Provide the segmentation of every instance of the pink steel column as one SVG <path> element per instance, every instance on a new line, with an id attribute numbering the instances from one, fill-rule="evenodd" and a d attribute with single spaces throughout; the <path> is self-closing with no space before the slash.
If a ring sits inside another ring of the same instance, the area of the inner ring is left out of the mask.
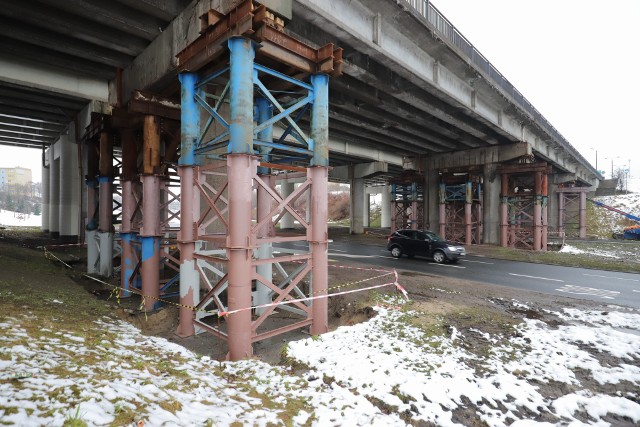
<path id="1" fill-rule="evenodd" d="M 135 210 L 136 202 L 133 192 L 133 181 L 136 177 L 137 169 L 137 150 L 134 131 L 130 129 L 126 129 L 121 133 L 122 141 L 122 172 L 121 176 L 122 196 L 122 219 L 120 232 L 122 253 L 121 258 L 121 288 L 119 291 L 121 297 L 128 297 L 132 294 L 129 291 L 131 278 L 135 267 L 133 253 L 132 240 L 136 234 L 132 232 L 131 225 L 131 220 Z"/>
<path id="2" fill-rule="evenodd" d="M 178 236 L 178 241 L 180 249 L 180 295 L 179 324 L 176 333 L 182 337 L 195 335 L 195 328 L 193 323 L 195 312 L 187 307 L 193 307 L 199 302 L 200 280 L 194 256 L 196 243 L 198 236 L 196 227 L 200 212 L 200 194 L 195 188 L 194 174 L 197 170 L 196 165 L 195 147 L 200 135 L 200 111 L 197 106 L 195 100 L 197 76 L 195 73 L 182 73 L 179 77 L 181 84 L 181 140 L 179 164 L 180 188 L 180 230 Z"/>
<path id="3" fill-rule="evenodd" d="M 445 237 L 446 235 L 446 204 L 445 206 L 446 191 L 445 184 L 440 182 L 439 187 L 439 206 L 438 204 L 439 212 L 439 232 L 440 236 Z"/>
<path id="4" fill-rule="evenodd" d="M 542 219 L 542 174 L 540 171 L 536 171 L 534 175 L 534 195 L 533 218 L 533 250 L 537 251 L 541 250 Z"/>
<path id="5" fill-rule="evenodd" d="M 252 209 L 252 178 L 257 169 L 257 159 L 252 156 L 253 146 L 253 77 L 255 52 L 251 40 L 239 37 L 232 37 L 228 43 L 230 54 L 230 73 L 229 92 L 230 108 L 229 141 L 227 163 L 228 173 L 229 219 L 226 249 L 228 261 L 228 311 L 241 310 L 227 317 L 229 359 L 234 361 L 252 356 L 252 321 L 251 317 L 252 287 L 252 279 L 254 268 L 252 264 L 252 245 L 255 238 L 251 232 Z"/>
<path id="6" fill-rule="evenodd" d="M 471 181 L 466 182 L 465 213 L 465 245 L 472 245 L 472 206 L 473 198 L 472 189 L 472 185 Z"/>
<path id="7" fill-rule="evenodd" d="M 328 294 L 328 180 L 329 151 L 328 142 L 329 116 L 329 102 L 328 95 L 329 77 L 324 74 L 316 74 L 311 76 L 311 81 L 314 91 L 314 100 L 311 112 L 311 123 L 310 136 L 314 143 L 314 151 L 311 167 L 309 171 L 312 183 L 311 192 L 311 206 L 312 220 L 307 232 L 312 258 L 312 284 L 313 296 L 320 298 L 312 301 L 313 322 L 310 329 L 311 335 L 318 335 L 328 331 L 328 299 L 322 297 Z"/>
<path id="8" fill-rule="evenodd" d="M 503 173 L 501 176 L 501 205 L 500 210 L 500 244 L 503 248 L 508 246 L 508 202 L 507 204 L 508 196 L 508 174 Z"/>
<path id="9" fill-rule="evenodd" d="M 559 203 L 558 216 L 558 230 L 560 233 L 564 233 L 565 229 L 564 223 L 565 217 L 565 201 L 566 201 L 564 192 L 558 192 Z"/>
<path id="10" fill-rule="evenodd" d="M 229 215 L 229 227 L 227 239 L 227 256 L 229 260 L 228 283 L 228 307 L 230 311 L 245 309 L 227 317 L 228 327 L 229 360 L 238 360 L 252 356 L 251 310 L 246 310 L 252 304 L 252 278 L 251 223 L 252 173 L 257 167 L 257 161 L 249 155 L 243 154 L 230 154 L 227 159 L 228 175 Z"/>
<path id="11" fill-rule="evenodd" d="M 586 238 L 586 194 L 585 190 L 580 192 L 579 209 L 579 238 L 584 239 Z"/>
<path id="12" fill-rule="evenodd" d="M 143 214 L 143 223 L 140 234 L 142 245 L 142 265 L 141 269 L 142 283 L 142 294 L 151 298 L 145 298 L 144 310 L 149 311 L 159 306 L 157 299 L 160 294 L 159 272 L 160 256 L 160 214 L 159 210 L 160 198 L 160 179 L 155 173 L 160 163 L 160 138 L 159 129 L 156 116 L 146 115 L 144 121 L 143 168 L 142 184 L 143 194 L 142 210 Z"/>
<path id="13" fill-rule="evenodd" d="M 542 177 L 542 234 L 541 243 L 543 251 L 547 251 L 548 239 L 548 175 L 546 170 Z"/>

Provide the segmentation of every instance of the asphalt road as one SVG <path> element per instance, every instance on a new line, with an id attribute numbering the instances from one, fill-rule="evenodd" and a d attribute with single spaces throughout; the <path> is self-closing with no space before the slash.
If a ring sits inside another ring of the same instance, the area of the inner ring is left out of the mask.
<path id="1" fill-rule="evenodd" d="M 481 282 L 485 283 L 560 295 L 640 308 L 640 274 L 538 264 L 494 259 L 475 256 L 468 256 L 455 264 L 437 264 L 425 258 L 417 257 L 411 259 L 404 256 L 399 259 L 392 258 L 385 247 L 341 242 L 330 242 L 329 259 L 339 262 L 343 258 L 374 265 Z"/>

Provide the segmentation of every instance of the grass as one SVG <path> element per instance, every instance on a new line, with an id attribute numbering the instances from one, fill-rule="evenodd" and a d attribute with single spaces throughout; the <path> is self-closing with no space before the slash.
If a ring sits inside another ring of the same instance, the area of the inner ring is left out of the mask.
<path id="1" fill-rule="evenodd" d="M 499 247 L 495 246 L 483 245 L 481 249 L 474 250 L 473 246 L 469 247 L 469 253 L 481 253 L 485 256 L 500 259 L 555 265 L 596 269 L 635 273 L 640 273 L 640 264 L 636 260 L 631 260 L 599 257 L 592 254 L 575 254 L 549 251 L 545 252 Z M 573 243 L 572 241 L 571 245 L 580 248 L 592 247 L 592 243 L 584 242 Z M 634 249 L 637 251 L 640 244 Z M 629 250 L 634 250 L 630 246 Z"/>

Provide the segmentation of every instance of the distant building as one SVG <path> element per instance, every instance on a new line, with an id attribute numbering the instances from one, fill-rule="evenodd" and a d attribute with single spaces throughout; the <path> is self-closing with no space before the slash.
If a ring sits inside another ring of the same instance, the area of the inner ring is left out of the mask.
<path id="1" fill-rule="evenodd" d="M 14 185 L 23 185 L 32 183 L 32 173 L 31 169 L 19 167 L 13 168 L 0 168 L 0 188 L 7 188 Z"/>

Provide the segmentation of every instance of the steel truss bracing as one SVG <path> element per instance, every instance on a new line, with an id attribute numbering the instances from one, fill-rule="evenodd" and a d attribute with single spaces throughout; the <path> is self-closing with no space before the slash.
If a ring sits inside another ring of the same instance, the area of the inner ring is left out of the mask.
<path id="1" fill-rule="evenodd" d="M 448 173 L 442 175 L 439 191 L 439 202 L 440 224 L 439 233 L 448 240 L 470 244 L 480 244 L 482 239 L 482 186 L 480 177 L 468 174 L 458 174 Z"/>
<path id="2" fill-rule="evenodd" d="M 424 196 L 423 179 L 422 175 L 415 173 L 406 173 L 401 179 L 396 182 L 391 182 L 391 202 L 392 206 L 391 231 L 407 228 L 416 229 L 420 228 L 424 223 Z"/>
<path id="3" fill-rule="evenodd" d="M 273 26 L 263 5 L 254 9 L 252 2 L 244 1 L 225 17 L 215 13 L 214 21 L 203 20 L 203 35 L 178 55 L 180 65 L 182 133 L 179 173 L 181 178 L 180 279 L 181 308 L 178 335 L 192 335 L 197 327 L 227 341 L 230 359 L 235 360 L 251 356 L 253 342 L 308 325 L 312 334 L 327 332 L 327 248 L 328 112 L 328 73 L 339 73 L 340 53 L 331 46 L 314 49 L 290 38 Z M 285 215 L 291 215 L 300 226 L 299 232 L 277 235 L 276 228 Z M 277 181 L 294 176 L 305 180 L 286 197 L 278 190 Z M 272 130 L 275 125 L 284 127 L 283 135 L 274 141 Z M 304 130 L 299 124 L 305 115 L 310 116 L 310 129 Z M 294 206 L 296 200 L 310 200 L 302 211 Z M 204 68 L 217 71 L 198 74 Z M 206 315 L 211 313 L 217 314 L 215 321 Z M 261 43 L 261 48 L 256 50 L 255 39 Z M 272 316 L 276 311 L 287 315 Z M 286 248 L 295 243 L 296 250 Z"/>
<path id="4" fill-rule="evenodd" d="M 547 175 L 550 171 L 545 163 L 535 163 L 530 165 L 522 165 L 503 166 L 498 170 L 502 177 L 501 186 L 501 246 L 516 247 L 535 250 L 547 250 L 548 229 L 547 214 L 548 199 L 547 182 Z"/>
<path id="5" fill-rule="evenodd" d="M 561 185 L 555 190 L 558 194 L 559 211 L 558 212 L 558 232 L 564 236 L 576 238 L 586 238 L 586 194 L 590 189 L 587 187 L 576 187 L 571 185 L 567 186 Z"/>

